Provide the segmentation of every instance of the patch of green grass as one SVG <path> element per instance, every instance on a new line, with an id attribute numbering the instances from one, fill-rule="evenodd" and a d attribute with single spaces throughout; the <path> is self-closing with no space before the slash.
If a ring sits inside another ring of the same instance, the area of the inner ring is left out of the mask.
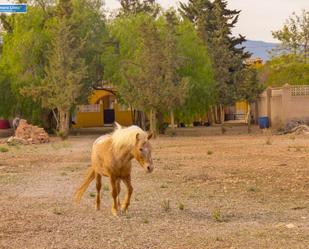
<path id="1" fill-rule="evenodd" d="M 66 141 L 62 141 L 64 142 L 51 143 L 50 145 L 54 150 L 58 150 L 68 148 L 72 146 L 71 144 Z"/>
<path id="2" fill-rule="evenodd" d="M 164 189 L 169 187 L 166 185 L 168 184 L 163 184 L 165 183 L 161 184 L 160 188 Z"/>
<path id="3" fill-rule="evenodd" d="M 90 192 L 89 195 L 92 199 L 93 198 L 96 196 L 96 193 L 92 192 Z"/>
<path id="4" fill-rule="evenodd" d="M 212 155 L 213 153 L 213 151 L 209 150 L 207 151 L 207 155 Z"/>
<path id="5" fill-rule="evenodd" d="M 147 218 L 143 218 L 142 221 L 144 224 L 149 224 L 149 220 Z"/>
<path id="6" fill-rule="evenodd" d="M 272 141 L 271 137 L 268 137 L 266 140 L 265 144 L 268 145 L 272 145 Z"/>
<path id="7" fill-rule="evenodd" d="M 265 144 L 268 145 L 272 145 L 273 143 L 273 135 L 271 130 L 269 129 L 264 129 L 263 132 L 266 136 L 266 139 Z"/>
<path id="8" fill-rule="evenodd" d="M 0 183 L 3 184 L 10 184 L 15 183 L 21 179 L 21 174 L 7 173 L 3 173 L 5 174 L 0 174 Z"/>
<path id="9" fill-rule="evenodd" d="M 127 219 L 131 219 L 132 217 L 132 216 L 129 212 L 125 212 L 125 216 Z"/>
<path id="10" fill-rule="evenodd" d="M 215 237 L 217 238 L 215 240 L 219 242 L 223 241 L 223 239 L 219 237 Z"/>
<path id="11" fill-rule="evenodd" d="M 7 142 L 8 146 L 13 147 L 19 148 L 20 146 L 15 140 L 11 140 L 13 141 Z"/>
<path id="12" fill-rule="evenodd" d="M 165 170 L 174 170 L 175 168 L 173 166 L 169 165 L 164 165 L 163 168 Z"/>
<path id="13" fill-rule="evenodd" d="M 0 152 L 5 153 L 9 151 L 9 149 L 5 147 L 0 147 Z"/>
<path id="14" fill-rule="evenodd" d="M 291 209 L 293 210 L 301 210 L 306 209 L 306 206 L 296 206 Z"/>
<path id="15" fill-rule="evenodd" d="M 109 191 L 109 185 L 103 185 L 103 191 Z"/>
<path id="16" fill-rule="evenodd" d="M 71 165 L 64 168 L 65 171 L 74 172 L 81 170 L 81 166 L 77 165 Z"/>
<path id="17" fill-rule="evenodd" d="M 57 215 L 63 215 L 64 213 L 62 209 L 58 207 L 56 207 L 53 209 L 53 213 Z"/>
<path id="18" fill-rule="evenodd" d="M 248 192 L 257 192 L 258 191 L 257 188 L 252 186 L 253 187 L 249 187 L 248 190 Z"/>
<path id="19" fill-rule="evenodd" d="M 300 145 L 292 145 L 294 146 L 289 146 L 288 149 L 288 151 L 300 152 L 304 151 L 304 152 L 308 151 L 308 147 Z"/>
<path id="20" fill-rule="evenodd" d="M 213 220 L 217 222 L 224 222 L 224 220 L 222 216 L 221 211 L 218 209 L 217 209 L 213 211 L 212 214 Z"/>
<path id="21" fill-rule="evenodd" d="M 161 208 L 162 206 L 163 211 L 168 212 L 171 210 L 170 204 L 170 200 L 164 200 L 161 204 Z"/>
<path id="22" fill-rule="evenodd" d="M 182 203 L 178 203 L 178 209 L 182 211 L 184 210 L 184 204 Z"/>

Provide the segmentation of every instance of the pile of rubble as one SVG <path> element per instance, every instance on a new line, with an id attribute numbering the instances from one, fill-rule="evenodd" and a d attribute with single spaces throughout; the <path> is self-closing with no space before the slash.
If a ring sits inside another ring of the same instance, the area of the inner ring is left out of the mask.
<path id="1" fill-rule="evenodd" d="M 303 120 L 292 120 L 288 122 L 285 129 L 285 133 L 293 133 L 297 135 L 302 134 L 309 135 L 309 120 L 301 119 Z"/>
<path id="2" fill-rule="evenodd" d="M 7 143 L 28 144 L 36 144 L 47 143 L 50 141 L 48 135 L 43 128 L 42 128 L 28 124 L 26 120 L 22 119 L 21 119 L 15 132 L 15 135 L 7 140 Z"/>
<path id="3" fill-rule="evenodd" d="M 309 126 L 305 125 L 300 125 L 292 129 L 290 133 L 296 133 L 294 134 L 298 135 L 302 134 L 309 135 Z"/>

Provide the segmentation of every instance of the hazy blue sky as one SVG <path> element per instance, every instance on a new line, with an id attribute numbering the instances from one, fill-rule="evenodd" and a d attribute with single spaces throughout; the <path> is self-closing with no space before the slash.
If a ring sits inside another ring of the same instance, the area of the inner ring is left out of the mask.
<path id="1" fill-rule="evenodd" d="M 280 29 L 284 23 L 288 16 L 290 16 L 294 11 L 300 13 L 303 8 L 309 11 L 309 0 L 228 0 L 229 6 L 230 8 L 234 8 L 242 10 L 242 12 L 239 20 L 238 27 L 234 31 L 235 34 L 240 33 L 247 36 L 248 39 L 268 41 L 272 42 L 276 40 L 274 40 L 271 35 L 271 31 Z M 157 0 L 163 7 L 167 8 L 173 6 L 178 6 L 179 0 Z M 110 9 L 114 9 L 119 7 L 119 0 L 105 0 L 106 6 Z M 185 0 L 183 0 L 183 2 L 188 2 Z"/>
<path id="2" fill-rule="evenodd" d="M 280 29 L 289 15 L 290 16 L 294 11 L 300 13 L 302 9 L 309 10 L 309 0 L 228 0 L 229 6 L 230 8 L 234 8 L 242 10 L 238 25 L 234 32 L 235 34 L 240 33 L 247 36 L 248 39 L 268 41 L 275 41 L 271 35 L 271 31 Z M 165 9 L 172 6 L 177 7 L 179 0 L 157 0 Z M 119 7 L 119 0 L 105 0 L 107 8 L 112 10 Z M 7 0 L 0 0 L 0 3 L 7 3 Z M 188 0 L 183 0 L 181 1 L 185 2 Z"/>

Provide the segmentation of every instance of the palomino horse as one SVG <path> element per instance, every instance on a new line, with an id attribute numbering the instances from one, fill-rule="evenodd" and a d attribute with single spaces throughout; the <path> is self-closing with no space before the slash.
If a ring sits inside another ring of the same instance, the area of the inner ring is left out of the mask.
<path id="1" fill-rule="evenodd" d="M 100 137 L 93 143 L 91 158 L 91 166 L 88 170 L 87 175 L 82 184 L 75 194 L 76 201 L 79 202 L 82 196 L 92 181 L 96 178 L 96 209 L 100 210 L 100 200 L 101 180 L 102 176 L 106 176 L 110 178 L 110 184 L 113 198 L 112 213 L 116 216 L 120 206 L 119 194 L 121 181 L 127 186 L 127 193 L 122 207 L 123 211 L 127 211 L 133 190 L 131 183 L 131 163 L 132 159 L 136 159 L 143 168 L 149 173 L 153 171 L 153 163 L 151 155 L 152 148 L 149 142 L 152 136 L 137 126 L 131 126 L 127 128 L 122 128 L 117 122 L 115 132 Z"/>

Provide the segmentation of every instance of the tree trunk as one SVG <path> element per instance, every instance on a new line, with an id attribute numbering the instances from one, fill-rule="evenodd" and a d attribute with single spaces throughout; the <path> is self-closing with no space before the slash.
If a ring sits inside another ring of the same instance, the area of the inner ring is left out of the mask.
<path id="1" fill-rule="evenodd" d="M 152 133 L 154 138 L 156 138 L 157 134 L 156 121 L 156 111 L 155 109 L 151 109 L 150 112 L 150 118 L 149 116 L 150 122 L 150 130 Z"/>
<path id="2" fill-rule="evenodd" d="M 250 103 L 248 103 L 248 107 L 247 120 L 248 129 L 248 133 L 251 133 L 251 108 Z"/>
<path id="3" fill-rule="evenodd" d="M 68 137 L 69 133 L 69 111 L 60 109 L 58 109 L 59 120 L 59 124 L 58 135 L 59 136 L 64 139 L 66 139 Z"/>
<path id="4" fill-rule="evenodd" d="M 174 112 L 172 109 L 170 112 L 171 127 L 171 129 L 175 129 L 175 123 L 174 116 Z"/>
<path id="5" fill-rule="evenodd" d="M 224 108 L 220 103 L 219 107 L 220 115 L 220 123 L 223 124 L 225 120 L 225 115 Z"/>
<path id="6" fill-rule="evenodd" d="M 217 104 L 216 106 L 215 104 L 214 108 L 215 122 L 215 123 L 219 123 L 218 114 Z"/>
<path id="7" fill-rule="evenodd" d="M 159 134 L 165 134 L 165 132 L 166 128 L 167 128 L 165 123 L 164 122 L 164 115 L 160 110 L 157 114 L 158 126 Z"/>
<path id="8" fill-rule="evenodd" d="M 216 123 L 215 117 L 214 108 L 212 105 L 210 109 L 211 121 L 211 125 Z"/>
<path id="9" fill-rule="evenodd" d="M 146 119 L 145 112 L 141 111 L 140 112 L 140 127 L 144 130 L 146 130 Z"/>
<path id="10" fill-rule="evenodd" d="M 146 130 L 146 126 L 145 113 L 142 111 L 134 111 L 135 115 L 134 113 L 134 121 L 133 119 L 134 124 L 138 126 L 144 130 Z"/>
<path id="11" fill-rule="evenodd" d="M 222 105 L 220 103 L 219 107 L 220 119 L 221 129 L 221 133 L 224 134 L 225 134 L 226 130 L 224 126 L 225 116 L 224 109 Z"/>

